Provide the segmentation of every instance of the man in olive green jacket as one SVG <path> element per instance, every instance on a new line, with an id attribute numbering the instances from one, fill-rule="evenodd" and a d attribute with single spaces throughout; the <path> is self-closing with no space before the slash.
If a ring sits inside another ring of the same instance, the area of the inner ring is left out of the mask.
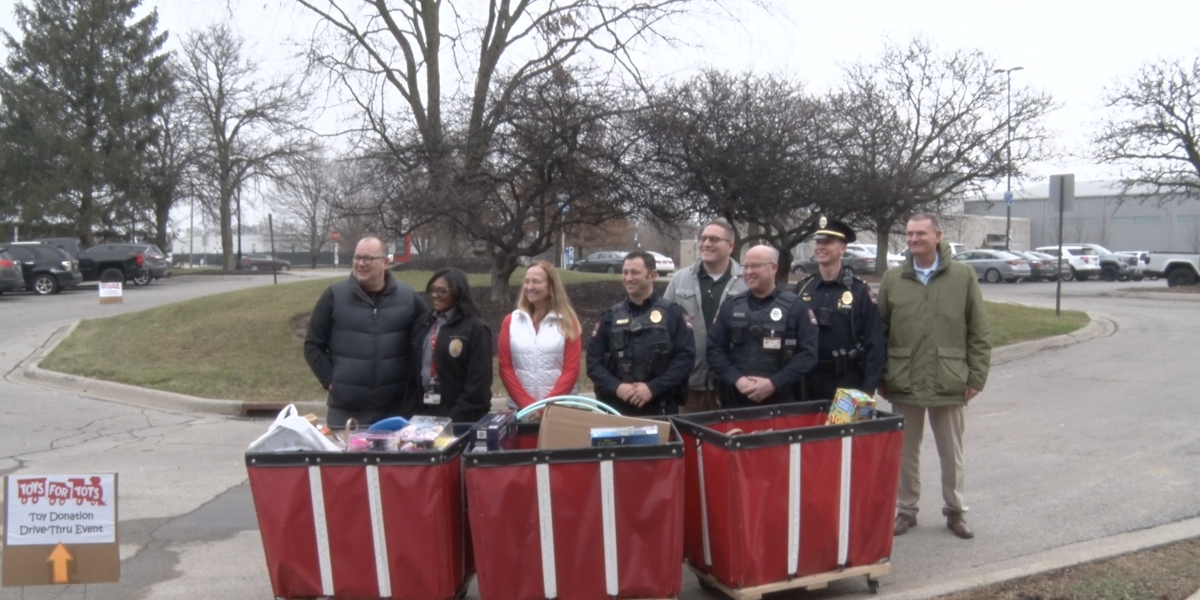
<path id="1" fill-rule="evenodd" d="M 915 525 L 920 495 L 919 459 L 925 419 L 927 413 L 940 458 L 942 478 L 943 513 L 953 534 L 966 539 L 974 535 L 964 518 L 967 511 L 963 496 L 962 434 L 964 429 L 964 408 L 985 386 L 990 364 L 990 330 L 975 269 L 953 260 L 949 245 L 941 240 L 942 232 L 935 216 L 919 213 L 908 221 L 906 234 L 910 257 L 901 267 L 885 272 L 877 298 L 887 341 L 887 358 L 881 395 L 892 402 L 894 411 L 906 417 L 904 443 L 894 534 L 899 536 Z"/>

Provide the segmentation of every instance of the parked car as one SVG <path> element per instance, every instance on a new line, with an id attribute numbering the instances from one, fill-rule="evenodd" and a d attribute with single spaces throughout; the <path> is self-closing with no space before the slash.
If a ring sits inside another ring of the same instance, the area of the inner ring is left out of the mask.
<path id="1" fill-rule="evenodd" d="M 675 264 L 673 259 L 658 252 L 650 251 L 650 254 L 656 258 L 656 269 L 661 277 L 675 272 Z"/>
<path id="2" fill-rule="evenodd" d="M 150 259 L 152 246 L 146 244 L 104 243 L 82 250 L 79 255 L 79 264 L 85 281 L 98 281 L 128 283 L 136 285 L 147 285 L 155 279 L 165 276 L 166 264 L 160 253 L 157 261 Z M 158 276 L 155 275 L 154 269 L 158 269 Z"/>
<path id="3" fill-rule="evenodd" d="M 236 268 L 255 271 L 258 270 L 269 270 L 288 271 L 291 265 L 290 261 L 267 255 L 251 256 L 253 255 L 243 255 L 242 259 Z"/>
<path id="4" fill-rule="evenodd" d="M 591 272 L 620 273 L 622 270 L 624 259 L 627 252 L 621 251 L 605 251 L 592 253 L 585 258 L 574 262 L 571 267 L 572 271 Z"/>
<path id="5" fill-rule="evenodd" d="M 1028 260 L 1010 252 L 998 250 L 975 249 L 956 255 L 954 259 L 969 265 L 976 270 L 977 277 L 990 283 L 997 283 L 1001 281 L 1015 282 L 1019 280 L 1031 277 L 1032 271 Z"/>
<path id="6" fill-rule="evenodd" d="M 1100 257 L 1095 250 L 1088 247 L 1075 244 L 1063 244 L 1063 257 L 1070 264 L 1072 271 L 1072 279 L 1083 281 L 1091 277 L 1099 275 L 1101 270 Z M 1045 246 L 1036 248 L 1036 251 L 1045 253 L 1057 258 L 1059 254 L 1059 246 Z"/>
<path id="7" fill-rule="evenodd" d="M 842 257 L 843 267 L 848 268 L 852 273 L 859 274 L 873 273 L 876 266 L 876 258 L 874 254 L 859 250 L 853 250 L 847 249 Z M 818 272 L 819 266 L 815 258 L 797 259 L 792 262 L 791 269 L 792 273 L 812 274 Z"/>
<path id="8" fill-rule="evenodd" d="M 45 295 L 57 293 L 64 289 L 75 286 L 82 281 L 82 275 L 77 262 L 64 251 L 54 246 L 39 242 L 14 242 L 0 245 L 0 251 L 7 250 L 16 262 L 20 263 L 25 289 L 30 290 L 39 295 Z"/>
<path id="9" fill-rule="evenodd" d="M 1100 278 L 1105 281 L 1129 280 L 1136 271 L 1138 266 L 1137 258 L 1117 254 L 1098 244 L 1088 243 L 1080 243 L 1070 245 L 1093 249 L 1100 258 L 1101 264 Z"/>
<path id="10" fill-rule="evenodd" d="M 1128 257 L 1133 257 L 1136 262 L 1131 274 L 1131 278 L 1136 281 L 1140 281 L 1146 277 L 1146 273 L 1150 259 L 1150 251 L 1116 251 L 1115 254 Z"/>
<path id="11" fill-rule="evenodd" d="M 1056 258 L 1047 254 L 1030 251 L 1011 251 L 1011 253 L 1029 260 L 1031 272 L 1029 280 L 1035 282 L 1045 280 L 1053 281 L 1064 274 L 1069 275 L 1071 266 L 1063 261 L 1060 271 L 1060 261 Z"/>
<path id="12" fill-rule="evenodd" d="M 873 256 L 877 256 L 877 250 L 874 244 L 851 243 L 846 245 L 848 250 L 856 250 L 864 252 Z M 905 261 L 905 256 L 901 254 L 896 254 L 888 252 L 887 257 L 888 269 L 900 266 Z"/>
<path id="13" fill-rule="evenodd" d="M 21 267 L 18 262 L 8 250 L 0 250 L 0 293 L 21 289 L 25 286 Z"/>
<path id="14" fill-rule="evenodd" d="M 1146 266 L 1145 274 L 1152 277 L 1165 278 L 1169 287 L 1196 285 L 1200 280 L 1200 255 L 1192 253 L 1167 253 L 1151 252 L 1149 256 L 1149 261 Z"/>

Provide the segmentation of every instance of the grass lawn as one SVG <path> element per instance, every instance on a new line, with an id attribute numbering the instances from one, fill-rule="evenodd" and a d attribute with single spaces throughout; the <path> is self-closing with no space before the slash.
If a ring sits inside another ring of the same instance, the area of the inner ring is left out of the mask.
<path id="1" fill-rule="evenodd" d="M 323 400 L 324 395 L 303 358 L 303 321 L 330 280 L 325 279 L 263 287 L 196 299 L 145 311 L 84 322 L 40 364 L 50 370 L 208 398 L 256 401 L 286 401 Z M 1070 332 L 1089 322 L 1085 313 L 1067 310 L 1057 319 L 1051 310 L 1037 309 L 988 302 L 994 346 Z M 591 281 L 618 281 L 620 276 L 564 272 L 562 277 L 567 284 Z M 423 290 L 430 272 L 393 272 L 397 279 Z M 470 282 L 483 295 L 490 281 L 487 275 L 471 275 Z M 592 386 L 581 369 L 580 389 L 587 390 Z M 500 395 L 504 390 L 497 375 L 493 389 Z M 524 271 L 518 269 L 511 281 L 523 281 Z"/>

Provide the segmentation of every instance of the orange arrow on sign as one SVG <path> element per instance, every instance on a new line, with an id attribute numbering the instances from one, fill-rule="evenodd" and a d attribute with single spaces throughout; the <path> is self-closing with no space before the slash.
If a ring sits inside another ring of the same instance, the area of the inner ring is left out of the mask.
<path id="1" fill-rule="evenodd" d="M 73 558 L 60 541 L 57 545 L 48 558 L 46 562 L 52 562 L 54 571 L 53 578 L 53 583 L 68 583 L 68 575 L 67 562 L 73 560 Z"/>

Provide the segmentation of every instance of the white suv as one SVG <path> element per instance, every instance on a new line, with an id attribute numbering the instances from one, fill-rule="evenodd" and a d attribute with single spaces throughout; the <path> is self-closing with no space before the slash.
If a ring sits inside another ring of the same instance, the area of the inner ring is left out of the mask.
<path id="1" fill-rule="evenodd" d="M 1075 279 L 1082 281 L 1094 276 L 1099 276 L 1101 269 L 1101 257 L 1096 251 L 1088 247 L 1075 244 L 1063 244 L 1062 249 L 1063 254 L 1062 258 L 1068 262 L 1071 268 L 1071 277 L 1063 280 Z M 1045 253 L 1058 258 L 1059 247 L 1055 245 L 1036 248 L 1036 251 Z"/>

